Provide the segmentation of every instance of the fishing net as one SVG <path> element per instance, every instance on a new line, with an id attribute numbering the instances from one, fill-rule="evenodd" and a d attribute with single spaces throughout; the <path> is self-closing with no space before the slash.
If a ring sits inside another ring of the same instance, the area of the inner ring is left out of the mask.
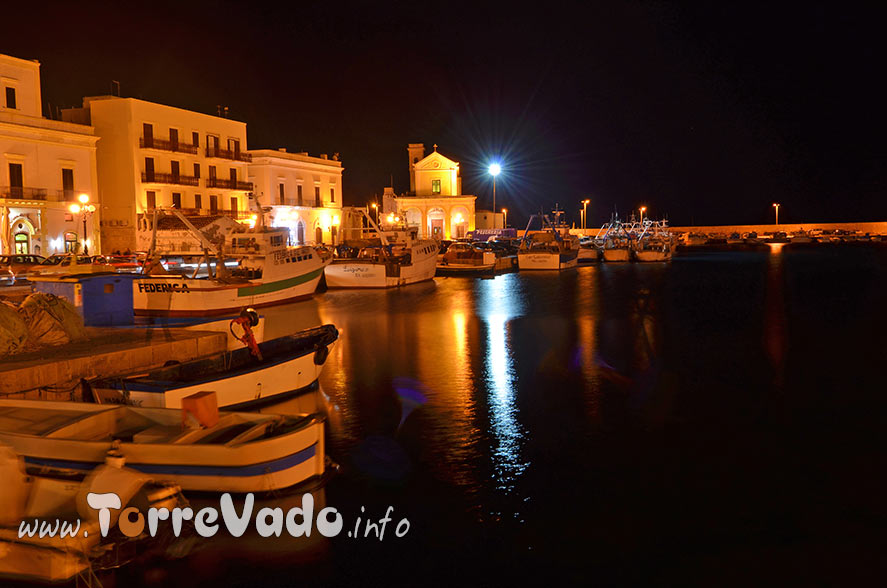
<path id="1" fill-rule="evenodd" d="M 73 306 L 67 301 L 52 294 L 39 292 L 29 295 L 19 307 L 19 313 L 26 323 L 29 332 L 30 342 L 40 346 L 60 345 L 70 342 L 83 340 L 87 338 L 82 318 Z"/>
<path id="2" fill-rule="evenodd" d="M 14 354 L 23 351 L 27 343 L 29 331 L 27 325 L 23 319 L 18 313 L 15 306 L 6 302 L 0 302 L 0 356 Z"/>

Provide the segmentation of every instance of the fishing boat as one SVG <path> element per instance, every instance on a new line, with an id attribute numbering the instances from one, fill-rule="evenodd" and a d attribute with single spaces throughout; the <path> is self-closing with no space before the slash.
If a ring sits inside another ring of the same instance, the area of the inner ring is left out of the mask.
<path id="1" fill-rule="evenodd" d="M 553 223 L 548 215 L 540 214 L 532 215 L 528 222 L 527 227 L 521 240 L 517 255 L 518 265 L 521 270 L 559 270 L 571 268 L 577 265 L 580 247 L 578 237 L 569 233 L 569 229 L 559 222 L 559 216 L 564 211 L 554 210 L 555 219 Z M 533 221 L 538 218 L 542 226 L 541 230 L 530 231 Z"/>
<path id="2" fill-rule="evenodd" d="M 369 226 L 364 228 L 342 229 L 343 233 L 358 232 L 357 238 L 347 239 L 336 249 L 336 255 L 324 270 L 327 287 L 332 288 L 387 288 L 403 286 L 432 279 L 435 274 L 439 248 L 435 239 L 417 239 L 417 228 L 400 223 L 391 223 L 383 229 L 368 215 L 364 214 Z"/>
<path id="3" fill-rule="evenodd" d="M 671 260 L 673 252 L 673 239 L 667 227 L 666 221 L 652 221 L 648 219 L 641 224 L 641 231 L 632 242 L 632 252 L 636 261 L 643 262 L 658 262 Z"/>
<path id="4" fill-rule="evenodd" d="M 631 260 L 631 254 L 633 234 L 631 225 L 628 225 L 620 220 L 617 214 L 614 213 L 609 222 L 604 224 L 599 231 L 596 239 L 602 243 L 601 248 L 603 260 L 607 262 L 627 262 Z"/>
<path id="5" fill-rule="evenodd" d="M 215 391 L 218 406 L 230 409 L 240 409 L 304 393 L 314 386 L 323 368 L 331 347 L 337 341 L 338 332 L 335 326 L 328 324 L 225 353 L 181 363 L 176 362 L 146 374 L 120 378 L 104 378 L 89 382 L 92 392 L 105 402 L 120 402 L 142 407 L 181 408 L 183 398 L 201 391 Z"/>
<path id="6" fill-rule="evenodd" d="M 601 250 L 599 243 L 594 238 L 586 236 L 580 238 L 580 247 L 577 259 L 577 263 L 581 264 L 586 263 L 592 263 L 600 260 Z"/>
<path id="7" fill-rule="evenodd" d="M 50 468 L 87 473 L 106 461 L 109 453 L 123 461 L 127 468 L 149 475 L 155 481 L 176 484 L 184 490 L 220 492 L 267 492 L 299 484 L 324 473 L 324 418 L 318 415 L 280 415 L 227 412 L 219 412 L 217 422 L 211 426 L 193 426 L 180 410 L 89 403 L 16 400 L 0 400 L 0 440 L 24 458 L 29 471 Z"/>
<path id="8" fill-rule="evenodd" d="M 135 316 L 211 316 L 237 313 L 244 307 L 261 307 L 282 304 L 312 296 L 323 274 L 323 269 L 331 260 L 331 255 L 324 249 L 312 246 L 287 246 L 288 232 L 287 228 L 268 228 L 263 225 L 232 233 L 221 246 L 209 240 L 178 211 L 171 211 L 204 246 L 204 258 L 191 276 L 170 273 L 161 266 L 155 251 L 151 251 L 142 276 L 135 279 L 133 286 L 133 303 Z M 214 251 L 216 260 L 233 258 L 238 262 L 232 269 L 225 262 L 210 264 L 210 251 Z M 214 270 L 201 277 L 197 275 L 203 265 Z M 154 231 L 157 225 L 155 216 Z"/>
<path id="9" fill-rule="evenodd" d="M 504 246 L 485 242 L 454 242 L 449 246 L 444 254 L 439 257 L 437 264 L 437 274 L 442 275 L 459 275 L 485 273 L 490 274 L 514 269 L 518 263 L 515 253 Z"/>

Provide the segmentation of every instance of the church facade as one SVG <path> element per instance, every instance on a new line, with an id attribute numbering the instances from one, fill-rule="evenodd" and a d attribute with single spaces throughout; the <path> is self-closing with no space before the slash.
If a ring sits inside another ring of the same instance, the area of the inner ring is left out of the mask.
<path id="1" fill-rule="evenodd" d="M 383 197 L 383 222 L 404 219 L 407 225 L 418 227 L 420 238 L 455 239 L 462 238 L 475 229 L 475 206 L 476 196 L 462 194 L 459 164 L 438 152 L 435 144 L 433 152 L 426 156 L 424 143 L 412 143 L 408 145 L 410 180 L 410 193 L 395 195 L 391 188 L 387 188 Z"/>

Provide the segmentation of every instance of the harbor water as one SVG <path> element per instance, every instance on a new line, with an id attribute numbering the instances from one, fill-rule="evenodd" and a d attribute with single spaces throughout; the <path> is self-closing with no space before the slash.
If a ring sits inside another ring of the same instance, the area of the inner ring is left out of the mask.
<path id="1" fill-rule="evenodd" d="M 851 579 L 878 562 L 885 518 L 882 446 L 887 356 L 887 249 L 874 245 L 774 247 L 768 252 L 708 252 L 678 255 L 669 264 L 602 264 L 560 272 L 510 273 L 487 279 L 450 277 L 392 290 L 326 291 L 310 301 L 266 310 L 266 338 L 327 321 L 341 330 L 321 378 L 319 401 L 329 409 L 328 453 L 342 468 L 319 492 L 325 504 L 337 508 L 350 531 L 358 517 L 377 521 L 393 506 L 385 536 L 346 537 L 206 539 L 190 556 L 174 561 L 154 560 L 119 570 L 117 585 L 175 586 L 448 585 L 690 583 L 813 582 Z M 293 495 L 262 499 L 272 507 L 297 502 Z M 291 399 L 263 411 L 296 411 L 298 402 Z M 410 531 L 397 538 L 394 526 L 406 517 Z"/>

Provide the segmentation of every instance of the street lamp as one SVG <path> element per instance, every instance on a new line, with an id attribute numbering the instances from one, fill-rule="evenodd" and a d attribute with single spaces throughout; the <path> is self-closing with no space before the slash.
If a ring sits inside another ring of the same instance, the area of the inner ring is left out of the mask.
<path id="1" fill-rule="evenodd" d="M 73 214 L 81 214 L 83 225 L 83 251 L 84 255 L 88 255 L 87 233 L 87 216 L 95 211 L 95 206 L 89 203 L 89 196 L 83 192 L 78 198 L 80 204 L 72 203 L 69 207 L 69 211 Z"/>
<path id="2" fill-rule="evenodd" d="M 779 222 L 778 221 L 779 208 L 780 204 L 778 203 L 773 203 L 772 206 L 774 207 L 775 211 L 775 223 L 778 227 Z"/>
<path id="3" fill-rule="evenodd" d="M 639 209 L 640 215 L 640 221 L 642 225 L 643 223 L 643 217 L 645 212 L 647 208 L 645 206 L 641 206 Z"/>
<path id="4" fill-rule="evenodd" d="M 378 204 L 374 202 L 371 205 L 375 212 L 376 221 L 377 225 L 379 223 L 379 219 Z"/>
<path id="5" fill-rule="evenodd" d="M 501 167 L 498 163 L 494 163 L 489 166 L 489 172 L 493 178 L 493 204 L 492 209 L 495 210 L 496 206 L 496 178 L 501 171 Z"/>
<path id="6" fill-rule="evenodd" d="M 503 228 L 507 228 L 507 212 L 508 212 L 507 208 L 503 208 L 502 210 L 503 216 Z"/>
<path id="7" fill-rule="evenodd" d="M 582 226 L 583 230 L 586 229 L 587 225 L 587 206 L 590 202 L 590 199 L 586 199 L 582 201 L 583 206 L 582 221 Z"/>

